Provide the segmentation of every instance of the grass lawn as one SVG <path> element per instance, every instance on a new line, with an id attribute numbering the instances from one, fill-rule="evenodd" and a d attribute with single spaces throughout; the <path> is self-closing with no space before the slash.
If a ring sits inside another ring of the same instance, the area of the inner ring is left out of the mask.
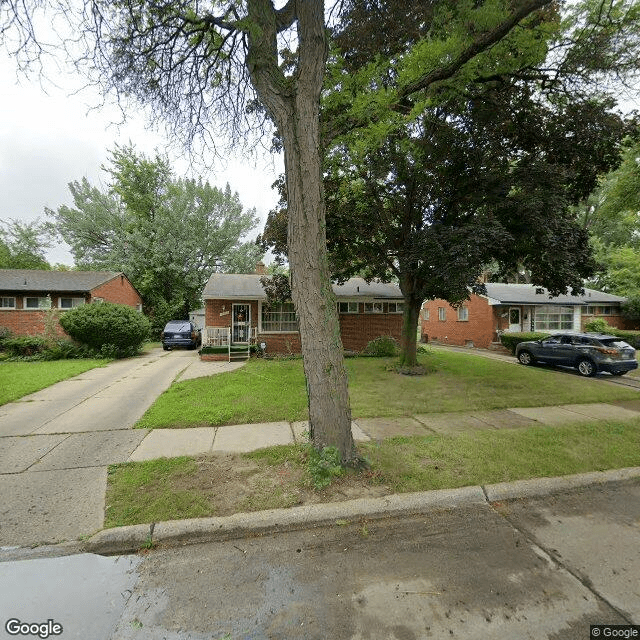
<path id="1" fill-rule="evenodd" d="M 425 413 L 496 409 L 511 407 L 530 407 L 560 404 L 598 402 L 638 398 L 638 392 L 621 386 L 610 385 L 599 379 L 585 379 L 569 373 L 534 367 L 527 367 L 470 354 L 437 350 L 420 356 L 420 361 L 430 372 L 424 376 L 402 376 L 390 370 L 394 359 L 352 358 L 346 360 L 353 418 L 403 416 Z M 136 426 L 147 428 L 180 427 L 306 420 L 308 416 L 304 379 L 301 360 L 272 360 L 252 359 L 242 368 L 233 372 L 173 384 L 145 414 Z"/>
<path id="2" fill-rule="evenodd" d="M 301 445 L 274 447 L 246 454 L 192 458 L 188 457 L 115 465 L 109 469 L 105 527 L 234 513 L 368 496 L 485 484 L 529 478 L 558 476 L 604 469 L 640 466 L 640 419 L 624 423 L 593 423 L 562 426 L 476 432 L 452 437 L 438 435 L 391 438 L 383 441 L 360 444 L 360 453 L 370 461 L 370 469 L 360 472 L 349 472 L 321 491 L 312 489 L 306 465 L 306 449 Z"/>
<path id="3" fill-rule="evenodd" d="M 96 367 L 104 366 L 110 361 L 95 359 L 76 359 L 72 360 L 41 361 L 27 362 L 0 362 L 0 405 L 16 400 L 24 396 L 49 386 L 57 382 L 67 379 Z"/>

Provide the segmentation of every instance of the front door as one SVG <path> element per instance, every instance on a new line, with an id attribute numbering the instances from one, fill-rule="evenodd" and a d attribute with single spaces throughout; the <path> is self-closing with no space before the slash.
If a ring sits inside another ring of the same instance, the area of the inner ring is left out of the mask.
<path id="1" fill-rule="evenodd" d="M 249 341 L 251 323 L 250 322 L 250 304 L 233 304 L 232 323 L 232 343 L 248 343 Z"/>
<path id="2" fill-rule="evenodd" d="M 521 311 L 519 307 L 510 307 L 509 310 L 509 332 L 521 332 Z"/>

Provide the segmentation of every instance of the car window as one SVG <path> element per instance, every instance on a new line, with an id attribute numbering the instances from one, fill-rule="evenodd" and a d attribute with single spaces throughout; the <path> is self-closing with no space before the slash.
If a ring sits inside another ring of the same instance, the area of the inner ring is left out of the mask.
<path id="1" fill-rule="evenodd" d="M 559 344 L 560 340 L 559 336 L 553 336 L 543 340 L 543 344 Z"/>
<path id="2" fill-rule="evenodd" d="M 616 339 L 611 338 L 609 339 L 604 339 L 600 340 L 603 346 L 618 348 L 618 349 L 625 348 L 630 348 L 630 345 L 624 341 Z"/>
<path id="3" fill-rule="evenodd" d="M 178 321 L 176 322 L 170 322 L 166 325 L 165 330 L 166 331 L 182 332 L 183 331 L 190 331 L 191 329 L 190 323 L 186 321 Z"/>

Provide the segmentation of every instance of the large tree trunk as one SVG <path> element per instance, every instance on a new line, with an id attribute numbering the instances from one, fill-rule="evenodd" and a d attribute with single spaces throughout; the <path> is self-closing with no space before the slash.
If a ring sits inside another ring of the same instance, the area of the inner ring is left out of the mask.
<path id="1" fill-rule="evenodd" d="M 417 297 L 415 291 L 411 278 L 400 278 L 400 286 L 404 299 L 403 324 L 401 338 L 401 344 L 400 365 L 408 367 L 412 367 L 417 366 L 417 335 L 420 309 L 423 301 Z"/>
<path id="2" fill-rule="evenodd" d="M 296 4 L 300 61 L 298 73 L 292 78 L 284 78 L 277 66 L 276 44 L 277 18 L 270 0 L 248 0 L 249 17 L 261 26 L 249 38 L 249 68 L 253 84 L 276 124 L 284 146 L 289 221 L 288 234 L 288 253 L 292 282 L 292 295 L 299 322 L 309 406 L 310 431 L 313 444 L 318 449 L 328 446 L 337 446 L 344 464 L 354 460 L 355 451 L 351 431 L 351 417 L 336 302 L 329 276 L 326 246 L 325 215 L 319 131 L 319 104 L 327 52 L 327 46 L 324 23 L 324 3 L 320 0 L 305 0 Z"/>

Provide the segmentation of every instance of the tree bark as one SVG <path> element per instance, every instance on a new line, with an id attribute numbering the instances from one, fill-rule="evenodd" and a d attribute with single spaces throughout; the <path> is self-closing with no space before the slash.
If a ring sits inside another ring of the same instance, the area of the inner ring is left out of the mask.
<path id="1" fill-rule="evenodd" d="M 289 217 L 288 230 L 288 255 L 291 272 L 292 295 L 299 322 L 303 360 L 307 386 L 311 440 L 318 451 L 327 446 L 336 446 L 345 464 L 354 460 L 355 452 L 351 431 L 351 416 L 336 301 L 329 276 L 326 243 L 325 205 L 322 183 L 322 160 L 319 131 L 320 96 L 327 54 L 327 45 L 324 22 L 324 3 L 320 0 L 303 0 L 296 3 L 299 49 L 299 69 L 292 78 L 285 77 L 277 66 L 277 17 L 270 0 L 248 0 L 249 18 L 261 28 L 250 31 L 248 65 L 254 87 L 273 118 L 283 141 Z"/>

